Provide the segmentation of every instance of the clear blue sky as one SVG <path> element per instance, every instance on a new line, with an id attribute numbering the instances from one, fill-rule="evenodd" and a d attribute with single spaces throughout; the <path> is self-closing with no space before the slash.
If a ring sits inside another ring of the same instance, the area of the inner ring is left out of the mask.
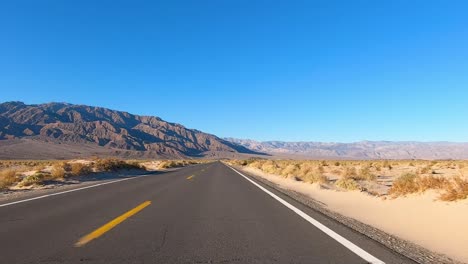
<path id="1" fill-rule="evenodd" d="M 219 135 L 264 140 L 342 141 L 377 140 L 468 141 L 468 1 L 420 1 L 414 0 L 370 1 L 253 1 L 231 0 L 195 1 L 62 1 L 19 1 L 3 1 L 0 6 L 0 101 L 20 100 L 30 104 L 57 101 L 102 106 L 138 114 L 153 115 L 194 128 Z"/>

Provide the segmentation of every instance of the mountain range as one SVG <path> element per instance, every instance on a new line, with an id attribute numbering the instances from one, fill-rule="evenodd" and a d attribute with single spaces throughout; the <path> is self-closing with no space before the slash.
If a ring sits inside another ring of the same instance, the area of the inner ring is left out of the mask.
<path id="1" fill-rule="evenodd" d="M 426 142 L 404 141 L 365 141 L 349 143 L 300 142 L 268 141 L 262 142 L 251 140 L 229 138 L 225 139 L 229 141 L 241 145 L 254 151 L 269 153 L 274 156 L 293 158 L 316 159 L 431 159 L 468 159 L 468 143 L 442 142 Z"/>
<path id="2" fill-rule="evenodd" d="M 0 104 L 0 158 L 67 158 L 79 156 L 100 155 L 133 157 L 164 158 L 174 158 L 215 156 L 221 153 L 259 154 L 240 145 L 194 129 L 189 129 L 179 124 L 167 122 L 158 117 L 133 115 L 125 112 L 96 107 L 63 103 L 52 103 L 33 105 L 28 105 L 21 102 L 7 102 Z"/>
<path id="3" fill-rule="evenodd" d="M 194 129 L 187 128 L 182 125 L 165 121 L 156 116 L 142 116 L 100 107 L 62 103 L 52 103 L 29 105 L 22 102 L 6 102 L 0 104 L 0 159 L 65 159 L 94 156 L 115 156 L 127 158 L 245 158 L 252 157 L 310 159 L 468 159 L 468 143 L 436 142 L 419 142 L 365 141 L 349 143 L 300 142 L 267 141 L 263 142 L 248 139 L 222 138 Z"/>

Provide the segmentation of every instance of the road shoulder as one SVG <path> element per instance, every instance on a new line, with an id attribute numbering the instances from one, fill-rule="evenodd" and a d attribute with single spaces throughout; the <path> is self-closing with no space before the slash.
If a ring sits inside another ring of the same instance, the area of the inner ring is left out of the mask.
<path id="1" fill-rule="evenodd" d="M 344 225 L 354 231 L 377 242 L 393 251 L 406 257 L 418 263 L 429 263 L 433 264 L 440 263 L 460 264 L 463 263 L 454 260 L 444 255 L 433 252 L 411 242 L 404 240 L 371 226 L 351 218 L 342 215 L 328 209 L 320 202 L 295 191 L 281 188 L 279 185 L 266 179 L 248 172 L 237 166 L 232 166 L 237 170 L 241 171 L 245 175 L 257 182 L 273 189 L 296 201 L 317 212 L 339 223 Z"/>

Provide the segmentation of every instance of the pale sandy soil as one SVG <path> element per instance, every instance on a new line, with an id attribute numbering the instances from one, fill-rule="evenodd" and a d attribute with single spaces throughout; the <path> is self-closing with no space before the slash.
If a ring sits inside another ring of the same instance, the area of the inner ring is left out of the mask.
<path id="1" fill-rule="evenodd" d="M 393 199 L 384 199 L 357 191 L 342 191 L 322 189 L 319 184 L 311 184 L 295 181 L 291 179 L 265 173 L 255 168 L 244 167 L 243 170 L 262 177 L 283 187 L 306 195 L 325 204 L 327 208 L 375 227 L 406 240 L 413 242 L 435 252 L 441 253 L 464 262 L 468 262 L 468 199 L 456 202 L 444 202 L 436 200 L 437 194 L 433 192 L 429 192 Z"/>

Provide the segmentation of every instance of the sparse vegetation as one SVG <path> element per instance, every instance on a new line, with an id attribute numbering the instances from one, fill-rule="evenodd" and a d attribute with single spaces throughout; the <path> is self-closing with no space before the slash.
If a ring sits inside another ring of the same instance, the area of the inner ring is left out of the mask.
<path id="1" fill-rule="evenodd" d="M 52 168 L 51 173 L 52 178 L 59 179 L 63 179 L 65 176 L 66 171 L 65 170 L 65 164 L 54 164 Z"/>
<path id="2" fill-rule="evenodd" d="M 166 161 L 162 161 L 160 165 L 159 166 L 160 169 L 177 168 L 200 163 L 200 161 L 190 160 L 168 160 Z"/>
<path id="3" fill-rule="evenodd" d="M 338 180 L 337 180 L 335 184 L 338 187 L 347 190 L 358 190 L 359 188 L 359 186 L 355 180 L 351 178 L 342 178 Z"/>
<path id="4" fill-rule="evenodd" d="M 84 176 L 92 173 L 109 172 L 125 169 L 131 169 L 146 170 L 145 166 L 141 163 L 150 162 L 154 162 L 159 165 L 159 169 L 181 167 L 193 164 L 209 162 L 205 160 L 186 160 L 164 161 L 123 160 L 111 158 L 102 159 L 98 158 L 94 158 L 90 160 L 58 161 L 36 161 L 22 160 L 18 161 L 14 160 L 0 161 L 0 190 L 6 190 L 15 187 L 22 187 L 45 184 L 51 180 L 64 180 L 68 177 L 73 176 Z"/>
<path id="5" fill-rule="evenodd" d="M 377 176 L 370 171 L 370 167 L 366 166 L 360 170 L 358 174 L 354 179 L 356 180 L 360 180 L 375 181 L 377 178 Z"/>
<path id="6" fill-rule="evenodd" d="M 446 186 L 445 191 L 441 194 L 440 199 L 444 201 L 453 201 L 467 199 L 468 197 L 468 180 L 462 178 L 458 176 L 452 179 L 452 184 Z"/>
<path id="7" fill-rule="evenodd" d="M 40 184 L 45 180 L 46 176 L 42 173 L 35 173 L 35 174 L 27 176 L 24 178 L 22 180 L 19 184 L 21 186 L 28 186 L 36 184 Z"/>
<path id="8" fill-rule="evenodd" d="M 77 162 L 71 164 L 71 173 L 73 176 L 86 175 L 92 172 L 92 170 L 90 166 L 89 165 Z"/>
<path id="9" fill-rule="evenodd" d="M 467 161 L 438 161 L 408 160 L 346 161 L 337 161 L 309 160 L 305 161 L 289 160 L 276 160 L 251 159 L 247 160 L 230 161 L 231 164 L 257 169 L 267 173 L 310 183 L 318 183 L 327 185 L 329 189 L 334 189 L 334 185 L 340 190 L 362 190 L 372 195 L 383 195 L 388 194 L 394 197 L 403 196 L 414 193 L 422 193 L 430 190 L 434 190 L 440 193 L 440 200 L 449 201 L 467 199 L 468 179 L 464 176 L 468 172 Z M 377 191 L 380 185 L 384 190 Z M 384 187 L 390 183 L 392 188 Z"/>
<path id="10" fill-rule="evenodd" d="M 15 171 L 11 169 L 6 169 L 8 170 L 4 170 L 0 171 L 0 190 L 4 189 L 16 182 L 16 171 Z"/>
<path id="11" fill-rule="evenodd" d="M 141 169 L 141 166 L 137 163 L 133 162 L 129 162 L 122 160 L 112 158 L 109 158 L 105 159 L 98 159 L 94 162 L 95 168 L 99 171 L 115 171 L 121 169 Z"/>
<path id="12" fill-rule="evenodd" d="M 303 176 L 303 181 L 310 183 L 318 183 L 323 184 L 328 182 L 328 178 L 319 172 L 310 172 Z"/>

